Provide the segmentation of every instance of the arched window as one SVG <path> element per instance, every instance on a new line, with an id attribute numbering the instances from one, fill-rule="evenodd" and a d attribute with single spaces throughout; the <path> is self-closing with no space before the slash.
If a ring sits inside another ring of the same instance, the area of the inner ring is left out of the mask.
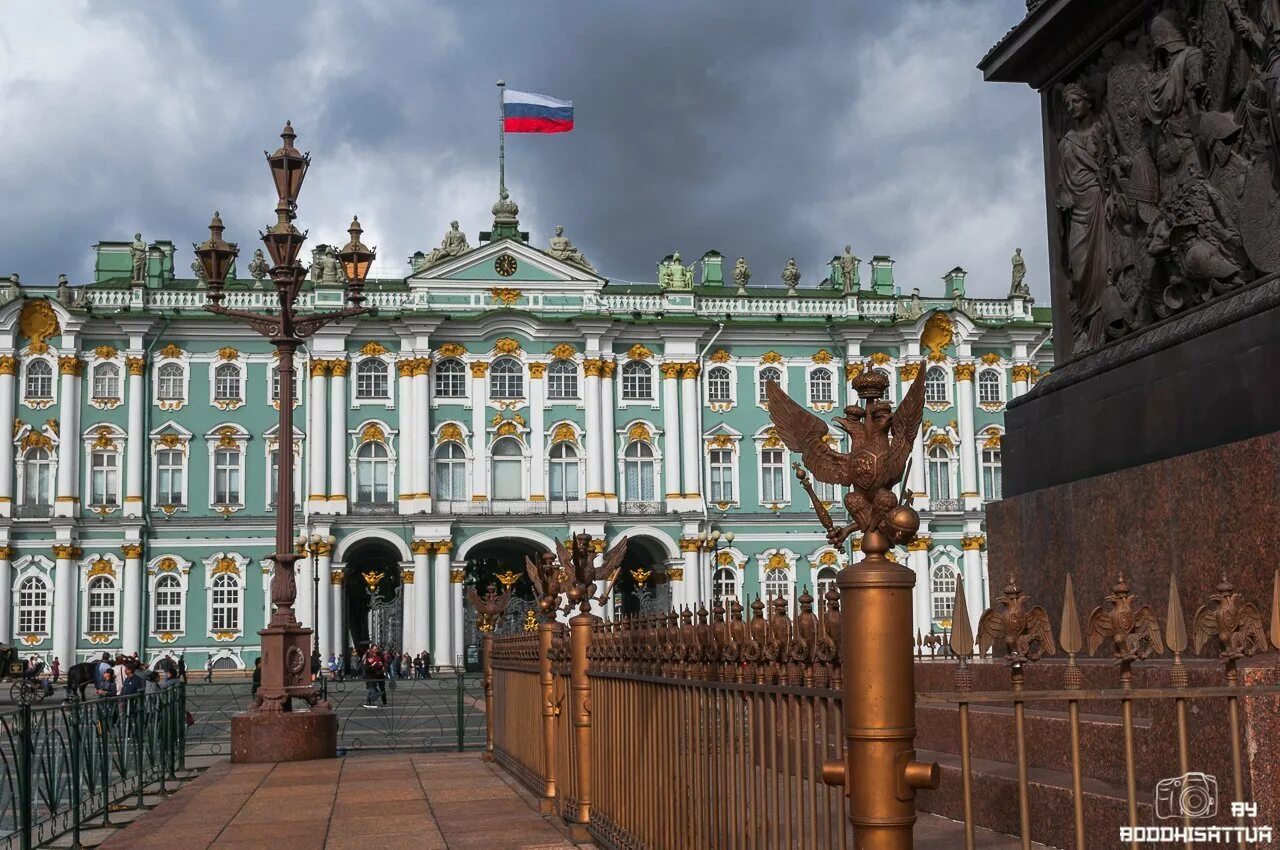
<path id="1" fill-rule="evenodd" d="M 767 386 L 769 382 L 775 382 L 782 386 L 782 373 L 780 369 L 773 367 L 767 367 L 759 371 L 758 378 L 758 401 L 762 404 L 767 403 Z"/>
<path id="2" fill-rule="evenodd" d="M 39 576 L 28 576 L 19 584 L 17 623 L 17 631 L 21 633 L 48 634 L 49 592 L 45 580 Z"/>
<path id="3" fill-rule="evenodd" d="M 32 360 L 27 367 L 25 385 L 25 397 L 29 400 L 48 400 L 53 398 L 53 369 L 47 360 Z"/>
<path id="4" fill-rule="evenodd" d="M 212 669 L 216 671 L 221 670 L 238 670 L 243 668 L 235 662 L 234 657 L 224 655 L 213 660 Z"/>
<path id="5" fill-rule="evenodd" d="M 47 506 L 52 504 L 52 477 L 53 462 L 50 452 L 43 448 L 36 447 L 29 450 L 24 456 L 23 485 L 23 504 L 30 506 Z"/>
<path id="6" fill-rule="evenodd" d="M 100 449 L 90 452 L 90 489 L 91 504 L 95 506 L 113 506 L 119 504 L 119 455 L 115 450 Z"/>
<path id="7" fill-rule="evenodd" d="M 120 398 L 120 374 L 119 367 L 113 363 L 101 363 L 94 367 L 92 385 L 92 398 L 100 400 L 115 400 Z"/>
<path id="8" fill-rule="evenodd" d="M 238 366 L 228 363 L 223 363 L 216 367 L 214 374 L 214 399 L 218 401 L 233 401 L 238 400 L 242 397 L 241 388 L 241 372 Z"/>
<path id="9" fill-rule="evenodd" d="M 634 360 L 624 363 L 621 369 L 622 400 L 649 400 L 653 398 L 653 384 L 651 367 L 643 361 Z"/>
<path id="10" fill-rule="evenodd" d="M 715 366 L 707 372 L 707 387 L 708 401 L 714 403 L 726 403 L 731 402 L 732 398 L 731 388 L 732 378 L 730 370 L 723 366 Z"/>
<path id="11" fill-rule="evenodd" d="M 946 403 L 948 399 L 948 384 L 946 371 L 938 366 L 932 366 L 927 369 L 925 377 L 925 401 L 931 403 Z"/>
<path id="12" fill-rule="evenodd" d="M 733 569 L 726 567 L 721 567 L 716 570 L 713 579 L 713 591 L 715 600 L 727 600 L 736 599 L 738 595 L 736 574 Z"/>
<path id="13" fill-rule="evenodd" d="M 792 583 L 788 570 L 780 568 L 766 570 L 764 577 L 764 594 L 767 600 L 782 598 L 786 599 L 789 611 L 791 607 Z"/>
<path id="14" fill-rule="evenodd" d="M 929 497 L 932 499 L 949 500 L 953 498 L 953 461 L 950 453 L 944 446 L 935 446 L 929 449 L 927 464 L 929 476 Z"/>
<path id="15" fill-rule="evenodd" d="M 390 502 L 389 480 L 390 476 L 390 457 L 386 446 L 379 442 L 369 441 L 360 446 L 356 454 L 356 502 L 366 504 L 386 504 Z"/>
<path id="16" fill-rule="evenodd" d="M 179 579 L 173 575 L 164 575 L 156 582 L 154 597 L 154 633 L 181 632 L 183 628 L 183 594 Z"/>
<path id="17" fill-rule="evenodd" d="M 218 448 L 214 454 L 214 505 L 242 505 L 241 470 L 241 451 L 237 448 Z"/>
<path id="18" fill-rule="evenodd" d="M 786 469 L 784 452 L 781 448 L 762 449 L 760 454 L 761 466 L 761 497 L 763 502 L 770 503 L 785 501 L 785 491 Z"/>
<path id="19" fill-rule="evenodd" d="M 829 591 L 836 587 L 837 575 L 837 570 L 833 567 L 827 566 L 819 570 L 815 581 L 815 585 L 817 593 L 817 602 L 820 605 L 825 605 L 825 600 Z"/>
<path id="20" fill-rule="evenodd" d="M 184 452 L 178 448 L 161 448 L 156 453 L 156 501 L 158 505 L 169 506 L 180 506 L 184 504 L 184 483 L 185 461 Z"/>
<path id="21" fill-rule="evenodd" d="M 462 447 L 452 441 L 440 445 L 435 454 L 435 484 L 436 498 L 445 501 L 461 501 L 467 499 L 465 466 L 466 462 L 465 453 Z"/>
<path id="22" fill-rule="evenodd" d="M 956 570 L 952 566 L 945 564 L 941 564 L 933 568 L 931 579 L 931 606 L 933 621 L 949 621 L 953 615 L 957 582 Z"/>
<path id="23" fill-rule="evenodd" d="M 97 576 L 88 583 L 88 631 L 95 633 L 110 633 L 115 631 L 116 613 L 116 586 L 114 580 L 107 576 Z"/>
<path id="24" fill-rule="evenodd" d="M 645 442 L 633 441 L 624 450 L 624 497 L 627 502 L 650 502 L 656 500 L 655 489 L 655 459 L 653 447 Z"/>
<path id="25" fill-rule="evenodd" d="M 736 498 L 733 477 L 734 453 L 731 448 L 714 448 L 709 451 L 709 463 L 711 494 L 711 501 L 717 503 L 733 502 Z"/>
<path id="26" fill-rule="evenodd" d="M 517 501 L 523 499 L 523 453 L 520 443 L 514 438 L 507 437 L 498 440 L 493 444 L 491 453 L 493 470 L 493 480 L 492 499 L 497 500 Z"/>
<path id="27" fill-rule="evenodd" d="M 996 447 L 982 449 L 981 462 L 984 497 L 988 501 L 996 501 L 1002 499 L 1002 470 L 1001 449 Z"/>
<path id="28" fill-rule="evenodd" d="M 576 364 L 570 360 L 557 359 L 550 364 L 547 371 L 547 379 L 548 399 L 576 399 L 578 395 L 578 372 Z"/>
<path id="29" fill-rule="evenodd" d="M 520 399 L 524 397 L 523 370 L 520 363 L 512 358 L 500 358 L 493 362 L 490 372 L 490 397 L 494 399 Z"/>
<path id="30" fill-rule="evenodd" d="M 356 368 L 356 398 L 362 400 L 384 400 L 389 398 L 389 368 L 386 362 L 377 358 L 370 358 L 361 361 Z"/>
<path id="31" fill-rule="evenodd" d="M 577 450 L 573 444 L 562 441 L 552 446 L 549 455 L 549 480 L 550 498 L 555 501 L 573 501 L 579 499 L 579 458 Z"/>
<path id="32" fill-rule="evenodd" d="M 182 400 L 184 396 L 185 370 L 181 364 L 175 363 L 164 363 L 157 371 L 157 393 L 159 400 L 166 401 Z"/>
<path id="33" fill-rule="evenodd" d="M 239 580 L 228 572 L 215 576 L 212 585 L 210 628 L 215 631 L 237 631 L 240 627 L 239 607 L 240 597 Z"/>
<path id="34" fill-rule="evenodd" d="M 831 370 L 824 368 L 818 368 L 811 372 L 809 378 L 810 402 L 816 404 L 833 403 L 833 383 Z"/>
<path id="35" fill-rule="evenodd" d="M 448 358 L 435 365 L 435 396 L 439 398 L 464 398 L 466 394 L 466 372 L 464 364 L 455 358 Z"/>
<path id="36" fill-rule="evenodd" d="M 978 395 L 980 403 L 997 404 L 1001 402 L 1001 375 L 996 369 L 985 369 L 978 373 Z"/>

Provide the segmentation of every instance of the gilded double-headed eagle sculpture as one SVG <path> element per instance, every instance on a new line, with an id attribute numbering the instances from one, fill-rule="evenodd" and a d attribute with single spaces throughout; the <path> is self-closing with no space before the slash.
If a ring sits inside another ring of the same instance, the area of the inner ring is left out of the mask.
<path id="1" fill-rule="evenodd" d="M 474 587 L 467 589 L 467 596 L 477 615 L 477 626 L 480 632 L 490 632 L 494 631 L 506 610 L 511 600 L 513 589 L 510 585 L 506 586 L 504 592 L 499 594 L 492 583 L 484 596 L 480 595 Z"/>
<path id="2" fill-rule="evenodd" d="M 558 540 L 556 544 L 558 558 L 547 553 L 536 562 L 526 556 L 526 570 L 534 589 L 540 611 L 548 617 L 556 610 L 561 595 L 565 595 L 566 603 L 562 610 L 568 614 L 576 605 L 582 613 L 589 613 L 592 600 L 602 605 L 608 597 L 617 578 L 627 549 L 627 538 L 622 538 L 603 555 L 601 566 L 595 566 L 595 554 L 591 534 L 580 533 L 571 537 L 569 549 Z M 597 582 L 603 582 L 599 592 L 593 593 Z"/>
<path id="3" fill-rule="evenodd" d="M 920 369 L 896 412 L 885 398 L 890 378 L 878 370 L 865 369 L 850 382 L 863 403 L 847 405 L 833 423 L 850 437 L 850 452 L 838 451 L 827 423 L 792 400 L 775 381 L 766 385 L 770 416 L 779 437 L 790 450 L 801 455 L 804 464 L 794 466 L 832 545 L 842 548 L 847 538 L 856 532 L 864 533 L 864 551 L 873 532 L 882 533 L 890 545 L 903 545 L 913 540 L 919 528 L 919 516 L 909 503 L 912 493 L 904 486 L 900 497 L 893 490 L 903 479 L 923 415 L 924 403 L 924 369 Z M 815 494 L 807 474 L 823 482 L 849 488 L 843 502 L 852 522 L 838 528 L 822 500 Z"/>

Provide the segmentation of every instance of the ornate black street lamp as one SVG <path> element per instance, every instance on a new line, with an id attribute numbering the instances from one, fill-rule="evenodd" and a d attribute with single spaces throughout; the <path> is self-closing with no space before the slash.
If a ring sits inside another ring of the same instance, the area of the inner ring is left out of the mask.
<path id="1" fill-rule="evenodd" d="M 346 276 L 348 307 L 325 313 L 299 315 L 296 304 L 307 272 L 297 260 L 307 235 L 294 227 L 299 192 L 310 163 L 310 156 L 293 147 L 296 134 L 288 122 L 281 133 L 282 147 L 266 155 L 278 197 L 276 223 L 260 235 L 273 263 L 269 273 L 277 291 L 278 311 L 256 313 L 223 306 L 225 278 L 239 249 L 223 239 L 224 225 L 216 212 L 211 222 L 209 239 L 194 248 L 207 282 L 207 311 L 241 320 L 271 341 L 278 354 L 279 394 L 277 515 L 274 565 L 269 594 L 275 610 L 262 632 L 262 679 L 251 709 L 233 718 L 233 761 L 276 761 L 332 756 L 336 741 L 336 718 L 311 685 L 308 668 L 311 631 L 300 626 L 294 608 L 296 596 L 293 506 L 293 430 L 294 356 L 301 343 L 324 325 L 370 312 L 364 305 L 363 285 L 376 252 L 361 244 L 359 221 L 352 221 L 351 240 L 338 255 Z M 301 699 L 313 709 L 309 712 L 290 712 L 292 700 Z M 296 730 L 279 728 L 288 715 L 296 720 Z M 303 732 L 302 715 L 311 729 Z"/>

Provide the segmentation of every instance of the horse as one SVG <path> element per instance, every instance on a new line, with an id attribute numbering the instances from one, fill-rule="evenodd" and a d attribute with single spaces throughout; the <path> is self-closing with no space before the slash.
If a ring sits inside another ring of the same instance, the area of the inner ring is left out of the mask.
<path id="1" fill-rule="evenodd" d="M 85 701 L 85 691 L 90 684 L 94 684 L 96 680 L 96 672 L 100 661 L 89 661 L 75 664 L 68 668 L 67 673 L 66 693 L 68 703 L 76 698 L 76 691 L 78 691 L 78 701 Z"/>

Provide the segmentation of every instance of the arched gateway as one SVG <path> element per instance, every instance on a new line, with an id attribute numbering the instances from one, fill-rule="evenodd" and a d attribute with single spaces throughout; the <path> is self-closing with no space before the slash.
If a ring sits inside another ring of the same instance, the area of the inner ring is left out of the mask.
<path id="1" fill-rule="evenodd" d="M 348 653 L 353 648 L 362 654 L 373 642 L 393 652 L 402 651 L 403 620 L 407 612 L 401 554 L 392 542 L 376 537 L 371 537 L 356 542 L 347 550 L 345 567 L 342 576 L 343 598 L 343 637 Z"/>

